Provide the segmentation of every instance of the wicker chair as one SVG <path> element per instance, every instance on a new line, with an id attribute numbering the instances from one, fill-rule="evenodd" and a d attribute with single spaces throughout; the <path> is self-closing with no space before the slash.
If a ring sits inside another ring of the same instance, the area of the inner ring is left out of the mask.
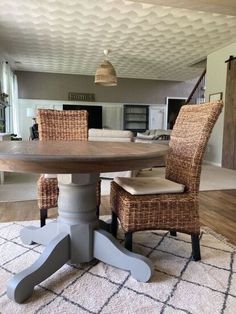
<path id="1" fill-rule="evenodd" d="M 67 110 L 65 111 L 45 109 L 39 109 L 37 113 L 37 118 L 39 134 L 39 140 L 43 141 L 52 140 L 73 140 L 88 141 L 88 115 L 87 111 L 77 110 Z M 42 174 L 38 181 L 38 206 L 40 210 L 40 219 L 41 227 L 45 225 L 47 216 L 48 209 L 51 208 L 57 207 L 57 202 L 59 193 L 57 177 L 56 175 L 52 175 Z M 100 182 L 98 182 L 97 187 L 97 214 L 98 214 L 100 203 Z"/>
<path id="2" fill-rule="evenodd" d="M 200 228 L 198 209 L 199 207 L 199 188 L 202 158 L 211 132 L 223 106 L 221 102 L 196 105 L 188 105 L 182 106 L 173 129 L 170 142 L 170 150 L 167 155 L 166 162 L 166 179 L 185 186 L 183 193 L 176 193 L 133 195 L 126 191 L 128 179 L 131 187 L 138 178 L 118 178 L 119 185 L 113 181 L 111 185 L 111 198 L 112 220 L 111 229 L 114 236 L 116 236 L 117 228 L 117 218 L 118 218 L 125 233 L 125 248 L 132 250 L 132 236 L 133 232 L 147 230 L 167 230 L 171 232 L 171 235 L 176 236 L 177 231 L 190 234 L 192 241 L 192 255 L 194 260 L 201 260 L 199 240 Z M 122 180 L 125 180 L 126 186 L 122 187 Z M 145 180 L 150 180 L 150 178 L 142 178 Z"/>

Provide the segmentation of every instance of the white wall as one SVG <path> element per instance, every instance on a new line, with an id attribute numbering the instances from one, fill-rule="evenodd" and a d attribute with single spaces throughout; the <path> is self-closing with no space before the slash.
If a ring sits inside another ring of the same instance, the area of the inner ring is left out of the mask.
<path id="1" fill-rule="evenodd" d="M 18 104 L 18 120 L 16 121 L 19 131 L 18 135 L 22 137 L 23 140 L 29 140 L 29 129 L 32 124 L 32 118 L 27 117 L 27 108 L 34 108 L 36 113 L 36 109 L 42 108 L 62 110 L 63 104 L 88 105 L 98 105 L 103 107 L 103 127 L 111 129 L 118 129 L 123 130 L 123 103 L 114 103 L 92 102 L 86 102 L 55 100 L 28 99 L 19 99 Z M 150 108 L 157 108 L 163 111 L 164 121 L 163 128 L 166 128 L 167 112 L 167 108 L 166 104 L 160 105 L 150 105 Z M 137 105 L 145 105 L 143 104 L 136 104 Z"/>
<path id="2" fill-rule="evenodd" d="M 225 62 L 229 57 L 231 55 L 236 55 L 236 42 L 210 54 L 207 58 L 206 86 L 206 102 L 209 98 L 209 94 L 223 92 L 223 102 L 225 99 L 226 79 L 227 69 L 227 65 Z M 224 109 L 214 128 L 211 136 L 209 142 L 205 158 L 206 161 L 214 164 L 221 165 L 222 157 L 223 132 L 224 120 Z"/>
<path id="3" fill-rule="evenodd" d="M 120 118 L 123 117 L 123 104 L 115 103 L 101 103 L 97 102 L 95 103 L 87 102 L 89 103 L 83 102 L 65 101 L 51 100 L 23 99 L 19 99 L 18 104 L 18 110 L 19 114 L 17 123 L 19 128 L 19 136 L 21 136 L 23 140 L 29 140 L 29 129 L 32 124 L 32 118 L 27 117 L 27 108 L 31 108 L 38 109 L 42 108 L 62 110 L 63 103 L 64 104 L 98 105 L 103 107 L 103 127 L 115 129 L 123 129 L 123 120 Z"/>

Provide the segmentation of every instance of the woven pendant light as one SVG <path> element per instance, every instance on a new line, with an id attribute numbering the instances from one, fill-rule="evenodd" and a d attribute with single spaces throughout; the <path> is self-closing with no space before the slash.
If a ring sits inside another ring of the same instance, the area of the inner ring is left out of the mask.
<path id="1" fill-rule="evenodd" d="M 112 64 L 106 58 L 99 66 L 96 71 L 95 78 L 95 84 L 105 86 L 116 86 L 117 84 L 117 79 L 116 72 Z M 107 57 L 109 53 L 109 50 L 104 50 L 104 55 Z"/>

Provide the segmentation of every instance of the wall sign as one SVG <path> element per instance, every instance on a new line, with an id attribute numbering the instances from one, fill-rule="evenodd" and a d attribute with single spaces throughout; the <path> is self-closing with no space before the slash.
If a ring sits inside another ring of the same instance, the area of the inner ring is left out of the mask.
<path id="1" fill-rule="evenodd" d="M 68 100 L 75 101 L 95 101 L 95 94 L 89 93 L 83 93 L 69 92 L 68 95 Z"/>

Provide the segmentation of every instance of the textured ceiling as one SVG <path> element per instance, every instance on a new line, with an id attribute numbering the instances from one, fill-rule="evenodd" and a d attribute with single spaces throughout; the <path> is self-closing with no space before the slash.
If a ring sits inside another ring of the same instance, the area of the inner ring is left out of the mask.
<path id="1" fill-rule="evenodd" d="M 135 1 L 113 0 L 99 0 L 93 1 L 73 0 L 0 0 L 0 55 L 4 58 L 17 70 L 48 72 L 94 75 L 96 68 L 103 58 L 103 50 L 107 48 L 113 50 L 109 57 L 115 68 L 119 77 L 173 80 L 186 80 L 198 76 L 203 69 L 190 66 L 205 58 L 208 54 L 236 40 L 236 17 L 212 12 L 207 12 L 163 6 Z M 142 0 L 148 2 L 164 2 L 160 0 Z M 220 0 L 209 0 L 210 3 Z M 220 11 L 217 5 L 216 12 Z"/>
<path id="2" fill-rule="evenodd" d="M 158 5 L 173 7 L 178 8 L 183 8 L 193 10 L 208 12 L 215 13 L 219 13 L 227 15 L 232 15 L 236 16 L 236 1 L 234 0 L 178 0 L 180 1 L 174 0 L 130 0 L 134 2 L 150 3 Z"/>

